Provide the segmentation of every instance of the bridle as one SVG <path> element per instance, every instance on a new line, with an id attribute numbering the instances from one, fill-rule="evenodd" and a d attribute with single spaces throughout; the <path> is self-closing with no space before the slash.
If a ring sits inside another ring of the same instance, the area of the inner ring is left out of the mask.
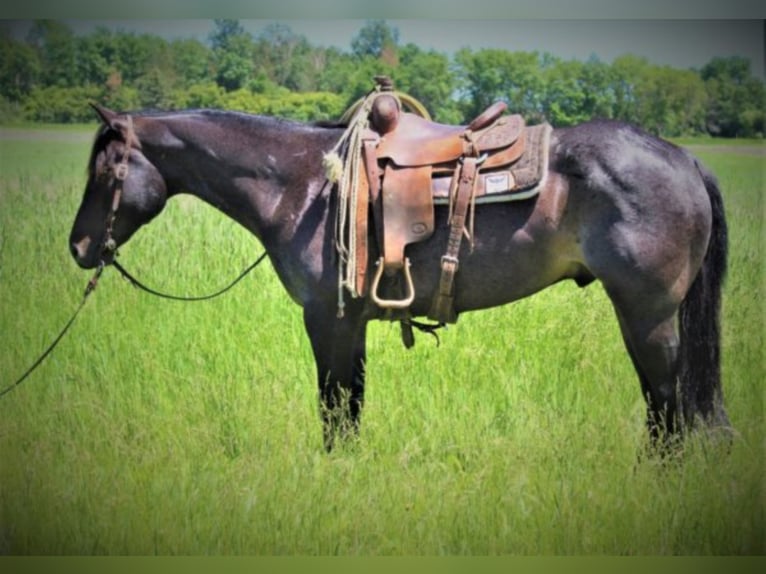
<path id="1" fill-rule="evenodd" d="M 127 130 L 125 134 L 125 149 L 120 162 L 113 166 L 112 171 L 114 182 L 110 209 L 107 215 L 105 227 L 105 233 L 101 248 L 101 259 L 98 266 L 102 267 L 105 265 L 104 256 L 112 255 L 113 260 L 117 254 L 116 249 L 117 245 L 113 235 L 113 229 L 116 216 L 122 196 L 124 183 L 129 173 L 129 162 L 131 147 L 131 141 L 134 136 L 132 116 L 127 115 Z"/>

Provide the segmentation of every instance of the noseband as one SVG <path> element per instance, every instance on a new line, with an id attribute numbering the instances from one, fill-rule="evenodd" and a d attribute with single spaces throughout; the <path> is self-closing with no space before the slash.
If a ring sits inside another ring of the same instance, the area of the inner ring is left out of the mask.
<path id="1" fill-rule="evenodd" d="M 113 228 L 122 195 L 124 182 L 128 175 L 129 169 L 128 165 L 131 148 L 131 140 L 134 136 L 132 116 L 127 115 L 127 130 L 125 136 L 125 150 L 122 158 L 120 162 L 113 166 L 112 170 L 114 179 L 113 194 L 110 209 L 106 219 L 106 226 L 104 239 L 101 252 L 102 258 L 100 265 L 104 265 L 103 256 L 109 254 L 116 255 L 116 241 L 113 236 Z"/>

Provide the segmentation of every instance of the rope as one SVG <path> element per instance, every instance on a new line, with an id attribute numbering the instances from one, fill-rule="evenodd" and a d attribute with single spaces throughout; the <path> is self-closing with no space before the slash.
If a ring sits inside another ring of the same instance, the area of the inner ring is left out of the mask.
<path id="1" fill-rule="evenodd" d="M 112 264 L 127 281 L 133 286 L 145 292 L 162 298 L 179 301 L 203 301 L 212 299 L 224 294 L 234 287 L 238 283 L 249 273 L 263 261 L 267 254 L 265 251 L 247 268 L 243 271 L 233 281 L 223 288 L 211 294 L 200 296 L 180 296 L 164 293 L 151 288 L 142 283 L 132 275 L 114 258 Z"/>
<path id="2" fill-rule="evenodd" d="M 422 117 L 431 119 L 427 110 L 419 101 L 405 93 L 392 90 L 390 81 L 386 83 L 386 78 L 376 78 L 377 85 L 365 96 L 356 101 L 342 116 L 341 123 L 348 123 L 348 127 L 336 144 L 323 158 L 323 164 L 327 178 L 331 183 L 338 183 L 338 203 L 336 223 L 336 248 L 339 258 L 338 283 L 338 317 L 342 318 L 344 314 L 344 289 L 348 290 L 354 298 L 359 297 L 355 265 L 356 257 L 356 229 L 357 191 L 362 160 L 362 136 L 369 125 L 369 118 L 375 99 L 382 93 L 395 97 L 399 102 L 400 110 L 403 104 Z"/>
<path id="3" fill-rule="evenodd" d="M 47 348 L 29 368 L 13 383 L 0 391 L 0 397 L 5 395 L 20 385 L 50 354 L 54 350 L 73 324 L 86 303 L 90 294 L 95 290 L 98 281 L 103 271 L 104 267 L 100 264 L 94 275 L 89 281 L 85 289 L 81 302 L 73 314 L 59 334 Z"/>
<path id="4" fill-rule="evenodd" d="M 22 383 L 51 353 L 63 338 L 73 324 L 86 303 L 89 296 L 95 289 L 105 266 L 99 265 L 94 275 L 87 284 L 81 301 L 74 313 L 61 331 L 49 346 L 35 362 L 29 367 L 25 373 L 14 382 L 0 391 L 0 397 L 4 396 Z M 115 258 L 111 264 L 135 287 L 153 295 L 167 299 L 182 301 L 199 301 L 208 300 L 222 295 L 231 289 L 264 260 L 267 254 L 264 252 L 232 282 L 225 287 L 209 295 L 188 297 L 165 294 L 148 287 L 139 281 L 120 265 Z"/>
<path id="5" fill-rule="evenodd" d="M 355 269 L 353 263 L 356 258 L 356 234 L 355 215 L 357 207 L 357 191 L 362 159 L 362 135 L 369 125 L 369 116 L 374 102 L 380 92 L 379 87 L 368 94 L 357 108 L 347 128 L 334 147 L 323 157 L 323 164 L 327 178 L 330 182 L 338 184 L 338 209 L 336 221 L 336 247 L 339 257 L 338 288 L 338 317 L 342 318 L 344 314 L 344 288 L 349 290 L 353 298 L 358 296 Z"/>

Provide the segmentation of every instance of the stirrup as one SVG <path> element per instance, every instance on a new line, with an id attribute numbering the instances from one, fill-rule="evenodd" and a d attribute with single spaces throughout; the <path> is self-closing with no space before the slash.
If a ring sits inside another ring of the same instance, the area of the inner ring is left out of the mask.
<path id="1" fill-rule="evenodd" d="M 404 262 L 403 271 L 406 283 L 406 293 L 404 299 L 383 299 L 378 296 L 379 283 L 384 271 L 384 258 L 380 257 L 377 262 L 377 270 L 370 291 L 371 297 L 374 303 L 382 308 L 389 309 L 404 309 L 409 307 L 414 300 L 415 292 L 413 283 L 409 268 L 411 264 L 409 258 L 405 258 Z"/>

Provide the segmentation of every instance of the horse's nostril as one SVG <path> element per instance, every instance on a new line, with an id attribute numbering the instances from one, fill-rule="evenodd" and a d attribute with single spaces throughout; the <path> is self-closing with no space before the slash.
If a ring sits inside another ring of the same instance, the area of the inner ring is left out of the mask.
<path id="1" fill-rule="evenodd" d="M 78 241 L 74 241 L 70 243 L 70 252 L 73 257 L 78 263 L 83 261 L 87 254 L 88 248 L 90 244 L 90 237 L 87 236 Z"/>

